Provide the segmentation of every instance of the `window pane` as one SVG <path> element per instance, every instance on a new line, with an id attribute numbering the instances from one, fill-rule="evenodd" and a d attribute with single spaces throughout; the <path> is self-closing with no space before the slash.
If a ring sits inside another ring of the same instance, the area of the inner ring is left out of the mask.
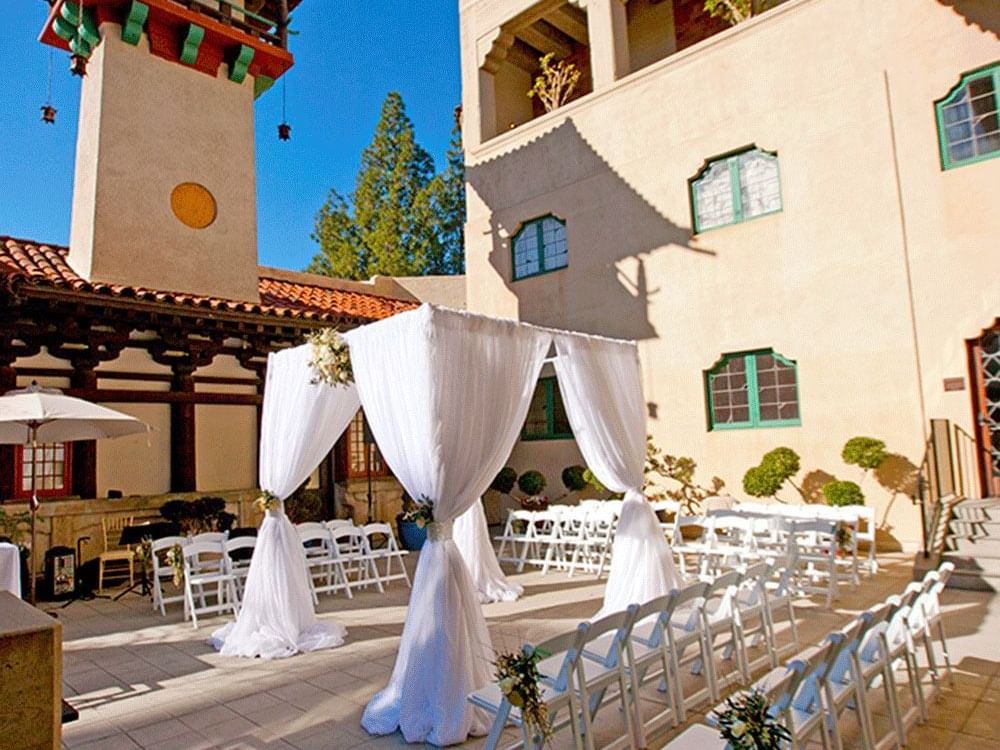
<path id="1" fill-rule="evenodd" d="M 709 375 L 709 385 L 712 395 L 712 410 L 711 421 L 713 425 L 722 424 L 736 424 L 749 422 L 750 418 L 748 402 L 747 385 L 744 357 L 736 356 Z"/>
<path id="2" fill-rule="evenodd" d="M 991 72 L 970 80 L 940 111 L 944 127 L 942 135 L 950 161 L 959 162 L 1000 151 L 1000 121 L 998 117 L 998 105 L 993 76 Z"/>
<path id="3" fill-rule="evenodd" d="M 523 434 L 529 436 L 543 436 L 547 433 L 548 427 L 548 423 L 546 411 L 546 400 L 545 385 L 544 381 L 540 381 L 536 386 L 529 409 L 523 431 Z"/>
<path id="4" fill-rule="evenodd" d="M 567 266 L 567 244 L 565 227 L 563 223 L 551 217 L 546 217 L 542 222 L 544 265 L 545 270 L 552 270 Z"/>
<path id="5" fill-rule="evenodd" d="M 798 398 L 795 380 L 794 366 L 786 364 L 771 354 L 759 354 L 754 357 L 757 371 L 759 414 L 760 422 L 765 422 L 798 418 Z M 780 387 L 775 385 L 781 383 Z"/>
<path id="6" fill-rule="evenodd" d="M 693 194 L 697 229 L 700 231 L 733 223 L 735 219 L 729 164 L 728 160 L 721 160 L 711 165 L 704 175 L 694 183 Z"/>
<path id="7" fill-rule="evenodd" d="M 554 379 L 549 381 L 551 385 L 552 393 L 552 405 L 553 431 L 555 435 L 567 435 L 572 433 L 568 418 L 565 409 L 557 382 Z"/>
<path id="8" fill-rule="evenodd" d="M 781 206 L 779 181 L 777 160 L 758 151 L 751 151 L 740 156 L 740 184 L 743 213 L 744 218 L 750 218 L 763 214 L 780 210 Z"/>
<path id="9" fill-rule="evenodd" d="M 515 237 L 514 244 L 514 279 L 540 272 L 538 257 L 537 234 L 533 223 L 524 226 Z"/>

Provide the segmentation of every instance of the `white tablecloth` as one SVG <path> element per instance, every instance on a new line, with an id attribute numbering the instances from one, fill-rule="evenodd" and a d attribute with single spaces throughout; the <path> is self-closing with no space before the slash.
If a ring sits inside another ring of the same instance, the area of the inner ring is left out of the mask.
<path id="1" fill-rule="evenodd" d="M 0 590 L 10 591 L 16 596 L 21 597 L 20 570 L 20 555 L 18 547 L 12 544 L 0 542 Z"/>

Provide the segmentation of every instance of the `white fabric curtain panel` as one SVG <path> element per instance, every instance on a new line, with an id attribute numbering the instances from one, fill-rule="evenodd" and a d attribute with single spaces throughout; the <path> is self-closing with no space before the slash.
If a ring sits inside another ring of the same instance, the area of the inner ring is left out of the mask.
<path id="1" fill-rule="evenodd" d="M 319 622 L 315 616 L 304 550 L 296 530 L 281 509 L 268 512 L 260 528 L 248 575 L 238 620 L 213 633 L 212 642 L 223 655 L 270 658 L 288 657 L 296 653 L 342 645 L 347 630 L 337 623 Z M 308 344 L 269 355 L 262 415 L 259 460 L 259 485 L 283 501 L 303 483 L 332 448 L 360 407 L 355 386 L 342 387 L 312 382 L 311 348 Z"/>
<path id="2" fill-rule="evenodd" d="M 360 399 L 381 453 L 410 496 L 419 502 L 432 502 L 434 522 L 428 528 L 428 540 L 420 554 L 396 662 L 388 685 L 367 704 L 361 725 L 372 735 L 390 734 L 399 728 L 407 742 L 427 742 L 440 746 L 461 743 L 470 735 L 486 734 L 489 719 L 467 704 L 466 695 L 491 682 L 492 647 L 474 584 L 450 533 L 453 520 L 476 502 L 507 459 L 521 429 L 552 336 L 537 328 L 426 306 L 347 333 Z"/>
<path id="3" fill-rule="evenodd" d="M 597 617 L 624 609 L 630 604 L 644 602 L 667 593 L 680 584 L 671 549 L 652 509 L 642 493 L 646 444 L 646 417 L 637 347 L 635 343 L 571 334 L 555 334 L 556 355 L 554 363 L 557 379 L 573 434 L 586 463 L 601 483 L 613 491 L 625 494 L 617 528 L 603 606 Z"/>
<path id="4" fill-rule="evenodd" d="M 489 603 L 501 601 L 514 601 L 522 595 L 523 587 L 508 580 L 500 567 L 489 533 L 489 529 L 482 502 L 476 501 L 454 521 L 454 540 L 468 568 L 481 603 Z"/>

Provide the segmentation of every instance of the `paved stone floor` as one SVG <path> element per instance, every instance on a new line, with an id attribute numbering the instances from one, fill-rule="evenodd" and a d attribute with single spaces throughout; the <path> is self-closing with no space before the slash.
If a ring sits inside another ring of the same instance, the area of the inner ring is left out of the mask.
<path id="1" fill-rule="evenodd" d="M 318 616 L 345 624 L 349 640 L 340 648 L 273 661 L 221 658 L 205 643 L 208 636 L 225 618 L 210 619 L 197 630 L 182 621 L 177 605 L 164 618 L 151 610 L 148 601 L 129 594 L 120 601 L 96 600 L 54 610 L 64 625 L 64 695 L 80 712 L 80 719 L 64 727 L 63 747 L 77 750 L 178 749 L 182 750 L 279 748 L 289 750 L 401 747 L 405 744 L 400 735 L 372 739 L 360 728 L 360 715 L 367 700 L 386 683 L 394 661 L 410 590 L 397 582 L 386 594 L 363 592 L 350 601 L 341 596 L 322 596 Z M 1000 596 L 948 590 L 945 597 L 946 623 L 955 671 L 955 687 L 943 686 L 931 706 L 929 723 L 911 730 L 909 747 L 954 749 L 1000 747 Z M 598 610 L 604 585 L 591 578 L 532 572 L 514 576 L 527 592 L 519 602 L 490 604 L 484 608 L 496 649 L 508 650 L 572 627 Z M 910 575 L 910 561 L 902 556 L 886 556 L 879 576 L 843 593 L 831 612 L 806 599 L 798 607 L 801 645 L 812 643 L 865 607 L 903 589 Z M 612 706 L 599 715 L 597 739 L 603 743 L 620 734 L 620 718 Z M 642 696 L 643 714 L 649 718 L 662 709 L 662 698 L 652 686 Z M 661 748 L 678 730 L 660 730 L 649 737 L 650 748 Z M 845 719 L 847 747 L 857 747 L 851 719 Z M 557 736 L 552 747 L 571 747 L 566 731 Z M 466 742 L 467 747 L 482 748 L 482 738 Z"/>

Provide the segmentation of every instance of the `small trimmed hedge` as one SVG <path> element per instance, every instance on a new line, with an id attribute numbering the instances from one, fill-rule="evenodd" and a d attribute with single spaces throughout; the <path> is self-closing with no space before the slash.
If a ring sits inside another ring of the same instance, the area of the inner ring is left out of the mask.
<path id="1" fill-rule="evenodd" d="M 542 473 L 536 470 L 530 470 L 525 472 L 518 478 L 517 483 L 519 489 L 528 496 L 538 495 L 544 490 L 547 485 L 547 481 Z"/>
<path id="2" fill-rule="evenodd" d="M 517 482 L 518 476 L 516 470 L 511 467 L 504 467 L 496 476 L 492 482 L 490 488 L 503 494 L 509 494 L 512 490 Z"/>
<path id="3" fill-rule="evenodd" d="M 827 483 L 822 487 L 822 491 L 829 505 L 839 507 L 857 505 L 864 505 L 864 496 L 858 484 L 851 481 L 834 480 Z"/>
<path id="4" fill-rule="evenodd" d="M 563 469 L 561 476 L 562 482 L 568 491 L 572 492 L 582 490 L 588 486 L 588 482 L 585 476 L 586 468 L 579 465 L 572 465 Z"/>

